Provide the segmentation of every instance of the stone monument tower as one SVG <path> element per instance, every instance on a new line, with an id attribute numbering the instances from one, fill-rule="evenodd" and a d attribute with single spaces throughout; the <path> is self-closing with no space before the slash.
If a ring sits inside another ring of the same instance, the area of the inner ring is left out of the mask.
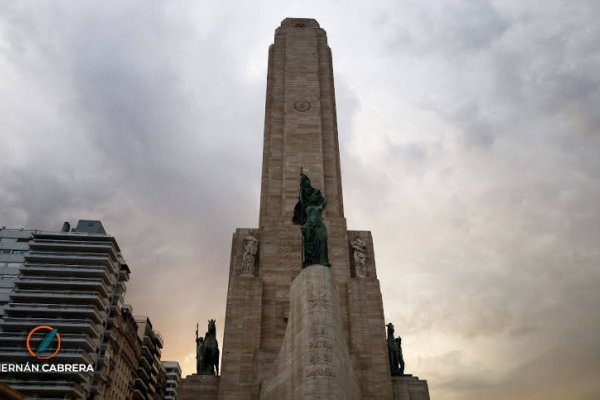
<path id="1" fill-rule="evenodd" d="M 274 43 L 269 49 L 259 226 L 255 228 L 238 228 L 233 236 L 220 376 L 189 376 L 181 387 L 181 399 L 346 399 L 429 399 L 427 383 L 409 375 L 392 376 L 386 340 L 382 298 L 376 272 L 371 232 L 348 230 L 344 214 L 331 51 L 327 43 L 326 33 L 314 19 L 286 18 L 276 30 Z M 299 227 L 293 223 L 295 209 L 299 200 L 300 170 L 327 200 L 322 209 L 322 218 L 327 234 L 328 262 L 317 265 L 304 265 L 303 236 Z"/>

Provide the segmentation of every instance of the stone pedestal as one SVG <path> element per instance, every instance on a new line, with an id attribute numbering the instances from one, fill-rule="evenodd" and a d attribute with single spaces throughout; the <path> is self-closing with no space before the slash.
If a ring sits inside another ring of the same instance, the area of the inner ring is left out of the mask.
<path id="1" fill-rule="evenodd" d="M 346 338 L 342 329 L 338 294 L 332 281 L 330 268 L 318 264 L 304 268 L 291 284 L 289 318 L 282 346 L 273 367 L 273 376 L 262 383 L 260 400 L 303 399 L 360 399 L 360 390 L 350 357 Z"/>
<path id="2" fill-rule="evenodd" d="M 430 400 L 427 381 L 418 379 L 418 378 L 411 375 L 406 375 L 404 376 L 392 377 L 392 381 L 394 397 L 394 400 Z"/>
<path id="3" fill-rule="evenodd" d="M 202 375 L 192 374 L 194 375 L 189 375 L 181 381 L 178 391 L 177 400 L 218 400 L 219 381 L 220 377 L 213 375 Z"/>

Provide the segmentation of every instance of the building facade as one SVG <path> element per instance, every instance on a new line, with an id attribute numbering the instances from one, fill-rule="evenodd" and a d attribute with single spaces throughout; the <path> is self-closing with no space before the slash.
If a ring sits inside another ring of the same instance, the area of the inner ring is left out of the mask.
<path id="1" fill-rule="evenodd" d="M 147 316 L 134 316 L 138 327 L 137 333 L 142 345 L 140 359 L 134 384 L 134 399 L 153 400 L 162 400 L 164 396 L 166 387 L 166 372 L 161 362 L 161 352 L 163 345 L 163 339 L 159 332 L 154 329 L 150 320 Z"/>
<path id="2" fill-rule="evenodd" d="M 181 368 L 178 362 L 174 361 L 162 361 L 162 364 L 165 369 L 166 373 L 166 388 L 165 393 L 164 400 L 177 400 L 178 390 L 179 384 L 181 380 Z"/>
<path id="3" fill-rule="evenodd" d="M 132 314 L 132 310 L 131 306 L 125 306 L 119 310 L 115 310 L 109 321 L 107 334 L 103 345 L 107 347 L 105 359 L 106 361 L 103 365 L 104 370 L 104 375 L 100 381 L 105 386 L 103 398 L 107 399 L 122 400 L 127 400 L 133 398 L 134 386 L 141 355 L 141 341 L 137 333 L 138 326 Z"/>
<path id="4" fill-rule="evenodd" d="M 32 336 L 37 328 L 41 331 L 55 329 L 57 333 L 52 342 L 57 351 L 48 362 L 54 364 L 74 364 L 90 366 L 94 371 L 31 372 L 13 371 L 0 373 L 0 381 L 28 397 L 37 398 L 82 399 L 133 399 L 143 347 L 138 325 L 124 299 L 130 272 L 115 238 L 107 234 L 100 221 L 80 220 L 73 230 L 67 222 L 60 231 L 49 231 L 1 228 L 0 236 L 0 364 L 30 364 L 47 362 L 26 347 L 40 349 L 43 336 Z M 159 382 L 160 351 L 154 353 L 150 372 Z"/>

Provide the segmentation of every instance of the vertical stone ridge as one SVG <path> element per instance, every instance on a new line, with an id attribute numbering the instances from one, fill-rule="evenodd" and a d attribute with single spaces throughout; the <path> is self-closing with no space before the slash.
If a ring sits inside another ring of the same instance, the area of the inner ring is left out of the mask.
<path id="1" fill-rule="evenodd" d="M 286 18 L 276 31 L 274 44 L 269 48 L 269 56 L 265 112 L 263 162 L 259 226 L 277 225 L 285 221 L 291 216 L 297 195 L 297 183 L 300 167 L 304 167 L 316 186 L 322 189 L 328 199 L 328 208 L 326 215 L 331 218 L 343 218 L 343 206 L 334 89 L 333 72 L 330 49 L 327 43 L 326 33 L 315 20 L 303 18 Z"/>

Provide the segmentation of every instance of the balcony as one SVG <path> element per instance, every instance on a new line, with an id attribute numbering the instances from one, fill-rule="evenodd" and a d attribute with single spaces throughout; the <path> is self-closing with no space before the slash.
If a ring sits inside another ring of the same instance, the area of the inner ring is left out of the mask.
<path id="1" fill-rule="evenodd" d="M 142 348 L 142 353 L 148 361 L 149 360 L 153 360 L 153 358 L 154 358 L 152 353 L 146 345 L 143 345 Z"/>
<path id="2" fill-rule="evenodd" d="M 72 277 L 95 278 L 102 279 L 111 286 L 114 279 L 114 275 L 109 270 L 106 266 L 96 265 L 83 266 L 75 265 L 43 264 L 24 263 L 24 267 L 21 273 L 25 276 L 29 276 L 38 274 L 44 276 L 55 276 Z"/>
<path id="3" fill-rule="evenodd" d="M 98 279 L 92 278 L 88 279 L 84 278 L 71 278 L 49 277 L 39 277 L 21 276 L 14 286 L 19 289 L 42 289 L 75 290 L 79 289 L 83 291 L 92 291 L 94 290 L 104 297 L 108 297 L 110 288 L 109 285 L 105 284 L 102 279 Z"/>
<path id="4" fill-rule="evenodd" d="M 85 305 L 63 304 L 44 304 L 22 303 L 9 303 L 5 311 L 5 315 L 11 317 L 20 318 L 34 317 L 43 318 L 44 316 L 55 317 L 57 316 L 69 318 L 76 318 L 78 317 L 89 318 L 96 323 L 101 323 L 106 317 L 106 312 L 98 310 L 95 306 Z"/>
<path id="5" fill-rule="evenodd" d="M 159 372 L 158 360 L 154 359 L 151 366 L 152 367 L 151 370 L 153 372 L 153 376 L 157 376 Z"/>
<path id="6" fill-rule="evenodd" d="M 47 380 L 33 380 L 3 379 L 1 380 L 10 386 L 14 389 L 21 392 L 29 398 L 46 398 L 50 397 L 55 398 L 62 398 L 83 399 L 87 397 L 83 388 L 78 384 L 71 381 L 63 380 L 57 380 L 56 377 L 49 377 L 52 375 L 48 373 L 49 379 Z"/>
<path id="7" fill-rule="evenodd" d="M 71 241 L 75 243 L 88 242 L 102 244 L 112 244 L 118 251 L 119 248 L 117 243 L 113 236 L 105 234 L 94 234 L 83 232 L 67 232 L 45 231 L 37 231 L 32 234 L 34 240 L 39 241 Z"/>
<path id="8" fill-rule="evenodd" d="M 65 348 L 78 348 L 88 352 L 95 352 L 98 345 L 99 341 L 83 334 L 61 333 L 60 332 L 62 347 Z M 17 349 L 22 347 L 27 335 L 26 331 L 21 332 L 0 332 L 0 343 L 6 346 Z"/>
<path id="9" fill-rule="evenodd" d="M 94 361 L 90 353 L 86 352 L 81 349 L 69 349 L 61 348 L 57 355 L 52 360 L 68 363 L 79 363 L 92 364 Z M 31 357 L 27 350 L 23 349 L 8 348 L 0 347 L 0 356 L 10 358 L 8 359 L 26 358 L 30 361 Z"/>
<path id="10" fill-rule="evenodd" d="M 31 302 L 36 304 L 41 303 L 51 303 L 59 301 L 66 302 L 94 304 L 100 309 L 106 309 L 108 306 L 108 299 L 100 296 L 98 292 L 86 291 L 60 290 L 34 289 L 23 289 L 15 288 L 11 294 L 11 300 L 18 302 Z"/>
<path id="11" fill-rule="evenodd" d="M 33 327 L 39 325 L 49 325 L 58 328 L 61 334 L 66 333 L 87 333 L 94 337 L 100 336 L 101 330 L 101 326 L 95 325 L 91 319 L 75 319 L 53 318 L 20 318 L 6 317 L 4 320 L 3 329 L 13 331 L 17 330 L 28 331 Z"/>
<path id="12" fill-rule="evenodd" d="M 149 374 L 151 370 L 151 360 L 153 359 L 149 359 L 143 356 L 140 359 L 139 368 L 143 369 L 146 373 L 147 374 Z"/>
<path id="13" fill-rule="evenodd" d="M 156 387 L 152 382 L 148 384 L 148 388 L 151 393 L 155 393 L 156 391 Z"/>
<path id="14" fill-rule="evenodd" d="M 175 381 L 180 379 L 180 373 L 174 372 L 167 372 L 166 375 L 167 379 L 170 380 Z"/>
<path id="15" fill-rule="evenodd" d="M 143 394 L 148 392 L 148 386 L 145 381 L 139 378 L 136 378 L 135 381 L 135 386 L 141 390 Z"/>
<path id="16" fill-rule="evenodd" d="M 160 333 L 155 331 L 154 334 L 154 340 L 157 347 L 162 348 L 164 344 L 164 341 L 161 334 Z"/>
<path id="17" fill-rule="evenodd" d="M 33 262 L 51 264 L 59 264 L 92 265 L 102 265 L 108 267 L 113 271 L 115 271 L 119 264 L 107 254 L 103 253 L 88 253 L 84 252 L 72 253 L 57 252 L 51 251 L 32 251 L 24 255 L 26 262 L 31 263 Z"/>
<path id="18" fill-rule="evenodd" d="M 119 258 L 116 250 L 112 243 L 108 242 L 77 241 L 75 240 L 64 240 L 56 241 L 58 240 L 36 239 L 30 243 L 30 248 L 35 251 L 45 251 L 67 253 L 87 253 L 106 254 L 110 255 L 112 259 L 116 261 Z"/>

